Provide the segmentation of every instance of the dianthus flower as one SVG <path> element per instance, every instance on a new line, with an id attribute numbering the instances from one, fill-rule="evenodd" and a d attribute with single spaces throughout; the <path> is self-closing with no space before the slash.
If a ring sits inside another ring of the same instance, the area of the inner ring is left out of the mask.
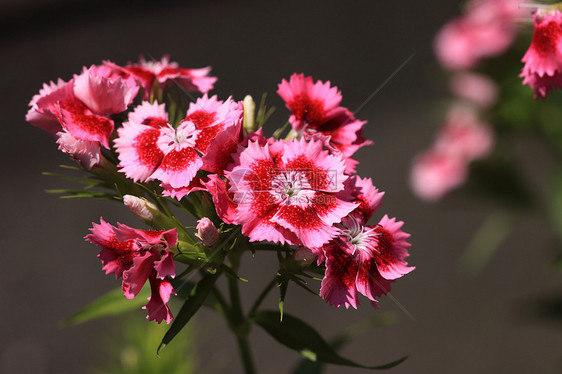
<path id="1" fill-rule="evenodd" d="M 189 186 L 197 171 L 201 169 L 213 172 L 224 169 L 224 165 L 237 145 L 241 130 L 243 110 L 240 103 L 236 103 L 230 99 L 224 102 L 217 100 L 216 96 L 209 98 L 205 95 L 190 106 L 186 116 L 175 129 L 168 121 L 168 117 L 163 104 L 143 102 L 129 114 L 129 119 L 118 131 L 118 138 L 114 141 L 120 162 L 121 171 L 128 177 L 141 182 L 158 179 L 169 189 L 180 189 Z M 171 195 L 178 193 L 182 195 L 181 191 L 170 191 Z"/>
<path id="2" fill-rule="evenodd" d="M 66 82 L 60 79 L 57 83 L 44 84 L 38 95 L 34 96 L 29 104 L 31 107 L 27 114 L 26 119 L 30 123 L 43 129 L 56 137 L 60 150 L 72 156 L 83 166 L 87 169 L 91 169 L 100 163 L 100 145 L 109 149 L 109 138 L 114 128 L 114 123 L 108 116 L 125 111 L 139 90 L 132 80 L 124 80 L 112 74 L 110 70 L 104 67 L 92 66 L 88 69 L 84 68 L 83 73 Z"/>
<path id="3" fill-rule="evenodd" d="M 529 85 L 535 92 L 535 98 L 540 97 L 545 98 L 548 92 L 555 88 L 562 88 L 562 13 L 558 11 L 549 11 L 545 12 L 538 10 L 534 15 L 533 19 L 534 31 L 531 45 L 523 57 L 524 66 L 520 75 L 523 79 L 523 84 Z"/>
<path id="4" fill-rule="evenodd" d="M 164 231 L 143 231 L 121 224 L 115 227 L 105 222 L 102 217 L 100 224 L 93 223 L 93 227 L 84 239 L 103 248 L 98 256 L 102 262 L 106 274 L 115 274 L 116 278 L 123 277 L 122 288 L 126 298 L 131 299 L 138 295 L 148 279 L 151 287 L 151 294 L 148 304 L 142 309 L 148 309 L 147 319 L 155 320 L 159 323 L 164 320 L 169 324 L 173 318 L 167 304 L 171 295 L 175 293 L 171 284 L 166 278 L 175 278 L 175 265 L 169 248 L 176 245 L 178 238 L 176 229 Z"/>
<path id="5" fill-rule="evenodd" d="M 139 63 L 130 63 L 123 67 L 117 65 L 108 61 L 105 62 L 106 66 L 127 77 L 133 77 L 144 89 L 143 99 L 148 100 L 155 82 L 163 86 L 173 81 L 186 90 L 190 92 L 197 92 L 206 93 L 212 89 L 217 78 L 208 75 L 211 69 L 210 67 L 194 69 L 180 68 L 177 62 L 170 62 L 170 55 L 164 55 L 159 61 L 155 60 L 147 61 L 141 56 Z"/>
<path id="6" fill-rule="evenodd" d="M 302 133 L 305 137 L 323 141 L 332 152 L 341 153 L 346 163 L 346 173 L 354 172 L 357 162 L 350 157 L 361 147 L 372 144 L 372 142 L 364 139 L 362 135 L 362 130 L 366 121 L 357 120 L 351 111 L 340 105 L 342 98 L 341 94 L 336 87 L 331 87 L 329 82 L 313 81 L 312 77 L 294 73 L 289 81 L 283 80 L 278 86 L 278 94 L 282 97 L 291 113 L 289 120 L 294 130 Z"/>
<path id="7" fill-rule="evenodd" d="M 403 223 L 385 215 L 376 226 L 365 226 L 359 221 L 352 217 L 343 219 L 339 235 L 321 248 L 321 255 L 319 261 L 325 259 L 326 271 L 321 285 L 320 294 L 330 305 L 358 308 L 358 292 L 370 299 L 373 306 L 378 307 L 376 298 L 389 292 L 391 282 L 415 269 L 406 265 L 405 258 L 409 255 L 407 249 L 410 245 L 406 240 L 410 235 L 401 231 Z"/>
<path id="8" fill-rule="evenodd" d="M 276 156 L 272 154 L 270 144 L 260 145 L 258 141 L 251 141 L 234 156 L 235 162 L 231 172 L 227 174 L 236 205 L 236 222 L 242 226 L 242 233 L 254 241 L 268 240 L 274 242 L 302 245 L 312 248 L 321 246 L 337 235 L 338 231 L 333 224 L 338 222 L 355 208 L 357 204 L 344 201 L 335 195 L 343 189 L 343 182 L 348 178 L 344 173 L 344 164 L 342 158 L 330 154 L 322 148 L 322 142 L 301 140 L 279 143 L 280 152 Z"/>

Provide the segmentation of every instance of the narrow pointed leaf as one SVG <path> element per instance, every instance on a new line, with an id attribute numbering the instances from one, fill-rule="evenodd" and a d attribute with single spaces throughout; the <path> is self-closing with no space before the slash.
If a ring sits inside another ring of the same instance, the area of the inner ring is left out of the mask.
<path id="1" fill-rule="evenodd" d="M 220 272 L 213 273 L 215 274 L 208 273 L 201 279 L 193 289 L 182 307 L 175 318 L 169 329 L 163 338 L 161 343 L 157 350 L 157 355 L 168 344 L 172 341 L 172 340 L 185 326 L 204 303 L 212 289 L 215 282 L 219 276 Z"/>
<path id="2" fill-rule="evenodd" d="M 254 318 L 255 322 L 263 328 L 274 338 L 282 344 L 290 348 L 299 352 L 308 358 L 315 358 L 315 360 L 338 365 L 377 370 L 392 368 L 405 360 L 407 356 L 386 364 L 373 366 L 362 365 L 340 356 L 321 336 L 315 329 L 303 321 L 285 312 L 282 323 L 280 320 L 280 316 L 279 312 L 273 311 L 261 311 L 256 314 Z"/>
<path id="3" fill-rule="evenodd" d="M 124 297 L 122 289 L 118 288 L 108 292 L 89 304 L 80 311 L 60 323 L 64 326 L 76 325 L 91 320 L 99 318 L 119 315 L 134 310 L 139 309 L 146 304 L 146 300 L 150 295 L 150 287 L 144 287 L 135 299 L 130 300 Z"/>

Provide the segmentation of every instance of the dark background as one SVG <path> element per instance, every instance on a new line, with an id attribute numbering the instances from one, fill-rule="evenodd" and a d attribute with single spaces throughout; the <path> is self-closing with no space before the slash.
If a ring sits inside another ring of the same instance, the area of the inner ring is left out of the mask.
<path id="1" fill-rule="evenodd" d="M 44 82 L 60 77 L 66 80 L 86 66 L 108 59 L 119 64 L 137 60 L 139 54 L 157 57 L 167 53 L 184 67 L 212 66 L 219 80 L 214 91 L 222 100 L 231 94 L 240 101 L 246 93 L 258 98 L 265 91 L 277 111 L 269 126 L 283 124 L 288 114 L 275 91 L 279 81 L 297 71 L 334 83 L 344 93 L 343 105 L 355 110 L 412 54 L 416 55 L 356 116 L 368 121 L 364 134 L 376 144 L 358 152 L 360 175 L 371 177 L 386 194 L 378 219 L 385 213 L 405 221 L 405 231 L 412 233 L 410 263 L 418 268 L 394 284 L 392 294 L 408 313 L 387 297 L 382 299 L 380 311 L 373 311 L 364 298 L 359 310 L 332 309 L 320 299 L 290 287 L 285 310 L 308 321 L 326 336 L 333 336 L 341 329 L 372 314 L 393 311 L 400 317 L 397 324 L 370 332 L 342 349 L 346 356 L 366 364 L 384 363 L 410 353 L 410 358 L 391 373 L 553 373 L 562 371 L 562 337 L 559 326 L 524 315 L 530 300 L 560 290 L 560 278 L 548 266 L 552 254 L 546 230 L 534 218 L 525 218 L 478 277 L 462 277 L 456 263 L 474 231 L 494 208 L 486 204 L 454 197 L 434 205 L 421 203 L 412 196 L 407 185 L 411 157 L 429 144 L 440 119 L 440 104 L 446 97 L 444 76 L 432 58 L 431 39 L 442 23 L 460 11 L 456 1 L 325 1 L 321 2 L 207 1 L 112 2 L 13 0 L 0 2 L 0 115 L 3 133 L 2 152 L 0 292 L 0 370 L 4 373 L 86 373 L 94 362 L 104 360 L 102 342 L 105 333 L 111 333 L 115 320 L 104 320 L 61 330 L 57 323 L 118 283 L 101 272 L 97 248 L 82 241 L 89 227 L 103 215 L 107 221 L 138 225 L 135 217 L 118 204 L 103 201 L 61 200 L 43 190 L 67 185 L 54 178 L 41 175 L 43 171 L 58 171 L 57 164 L 69 164 L 48 135 L 24 121 L 28 102 Z M 197 319 L 201 342 L 199 346 L 201 369 L 221 367 L 222 373 L 241 373 L 234 340 L 220 319 L 207 309 Z M 257 327 L 252 330 L 252 343 L 260 373 L 286 373 L 299 356 L 274 342 Z M 275 258 L 262 254 L 246 260 L 241 275 L 251 281 L 241 287 L 249 302 L 275 271 Z M 359 373 L 363 370 L 330 366 L 328 373 Z M 274 296 L 265 302 L 272 308 L 276 306 Z"/>

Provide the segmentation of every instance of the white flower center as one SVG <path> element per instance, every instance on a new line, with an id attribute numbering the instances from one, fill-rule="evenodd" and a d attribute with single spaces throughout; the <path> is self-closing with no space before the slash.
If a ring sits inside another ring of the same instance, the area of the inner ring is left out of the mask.
<path id="1" fill-rule="evenodd" d="M 353 255 L 358 250 L 363 251 L 371 257 L 373 257 L 373 252 L 381 253 L 371 244 L 374 239 L 372 238 L 380 234 L 375 232 L 376 227 L 372 228 L 367 228 L 359 223 L 357 220 L 353 219 L 350 222 L 350 227 L 346 227 L 342 232 L 347 237 L 354 248 Z"/>
<path id="2" fill-rule="evenodd" d="M 271 189 L 275 197 L 277 203 L 285 202 L 287 205 L 294 204 L 303 204 L 308 205 L 310 202 L 310 197 L 314 194 L 308 181 L 303 173 L 299 171 L 287 170 L 276 173 L 271 182 Z"/>
<path id="3" fill-rule="evenodd" d="M 197 137 L 200 132 L 191 121 L 187 121 L 180 124 L 177 129 L 174 129 L 172 125 L 168 124 L 168 127 L 162 128 L 162 134 L 158 142 L 162 149 L 182 149 L 188 147 L 195 148 Z"/>

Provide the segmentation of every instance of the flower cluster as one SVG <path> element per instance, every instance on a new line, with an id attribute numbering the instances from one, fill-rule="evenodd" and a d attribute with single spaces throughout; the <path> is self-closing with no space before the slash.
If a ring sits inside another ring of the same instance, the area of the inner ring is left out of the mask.
<path id="1" fill-rule="evenodd" d="M 279 83 L 278 92 L 290 112 L 291 130 L 281 139 L 282 128 L 267 138 L 254 111 L 255 106 L 251 98 L 242 101 L 207 95 L 216 79 L 208 75 L 209 69 L 183 69 L 165 57 L 158 61 L 146 61 L 120 66 L 107 61 L 98 66 L 92 66 L 70 80 L 46 85 L 31 101 L 26 120 L 56 136 L 59 149 L 76 159 L 83 168 L 93 173 L 99 168 L 113 166 L 113 177 L 131 188 L 127 195 L 117 195 L 136 215 L 156 230 L 146 231 L 119 224 L 116 228 L 103 221 L 94 224 L 86 240 L 102 248 L 99 255 L 104 271 L 123 278 L 122 288 L 126 298 L 136 297 L 148 279 L 152 292 L 147 306 L 149 319 L 171 323 L 172 315 L 167 303 L 175 292 L 170 279 L 175 278 L 175 262 L 184 262 L 193 267 L 221 269 L 223 259 L 234 256 L 235 244 L 244 242 L 251 248 L 254 243 L 271 242 L 297 261 L 307 252 L 307 266 L 326 270 L 319 294 L 330 304 L 358 307 L 358 291 L 376 304 L 376 298 L 390 291 L 390 283 L 413 269 L 406 264 L 408 235 L 401 230 L 403 223 L 385 215 L 376 225 L 368 225 L 368 221 L 381 205 L 383 195 L 370 180 L 355 175 L 355 151 L 371 142 L 363 138 L 362 129 L 366 122 L 355 118 L 350 110 L 340 105 L 342 97 L 337 88 L 297 73 Z M 178 206 L 198 218 L 197 234 L 191 235 L 166 208 L 167 203 Z M 166 90 L 177 89 L 204 94 L 184 108 Z M 224 233 L 240 229 L 241 236 L 232 242 Z M 317 259 L 316 264 L 309 260 L 311 255 Z"/>

